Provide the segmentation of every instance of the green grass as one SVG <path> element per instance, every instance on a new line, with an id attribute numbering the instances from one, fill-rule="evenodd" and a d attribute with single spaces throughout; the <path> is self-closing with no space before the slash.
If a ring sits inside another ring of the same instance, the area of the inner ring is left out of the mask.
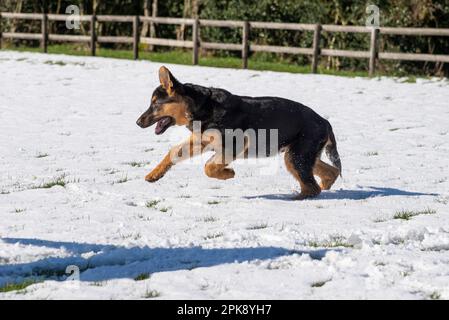
<path id="1" fill-rule="evenodd" d="M 207 202 L 209 203 L 207 204 L 211 205 L 215 205 L 220 203 L 221 202 L 214 200 L 212 200 Z"/>
<path id="2" fill-rule="evenodd" d="M 67 64 L 66 63 L 62 61 L 57 61 L 47 60 L 49 61 L 45 61 L 44 64 L 55 65 L 63 66 Z"/>
<path id="3" fill-rule="evenodd" d="M 145 293 L 144 298 L 149 299 L 153 298 L 157 298 L 157 297 L 161 296 L 161 293 L 155 290 L 147 290 Z"/>
<path id="4" fill-rule="evenodd" d="M 65 187 L 67 183 L 66 179 L 65 181 L 65 176 L 59 176 L 61 177 L 57 177 L 50 181 L 46 182 L 43 183 L 37 186 L 33 187 L 33 189 L 47 189 L 51 188 L 55 186 L 60 186 Z"/>
<path id="5" fill-rule="evenodd" d="M 264 229 L 268 227 L 268 224 L 266 223 L 260 223 L 262 224 L 257 224 L 250 226 L 245 229 L 249 230 L 257 230 Z"/>
<path id="6" fill-rule="evenodd" d="M 405 210 L 403 210 L 396 212 L 393 218 L 396 219 L 409 220 L 413 217 L 420 215 L 424 215 L 435 214 L 436 212 L 436 210 L 428 208 L 427 209 L 419 211 Z"/>
<path id="7" fill-rule="evenodd" d="M 149 200 L 151 201 L 147 201 L 145 204 L 146 207 L 149 208 L 156 208 L 157 204 L 158 204 L 162 201 L 160 200 Z"/>
<path id="8" fill-rule="evenodd" d="M 203 221 L 206 222 L 214 222 L 218 220 L 218 219 L 212 216 L 207 216 L 203 218 Z"/>
<path id="9" fill-rule="evenodd" d="M 11 283 L 5 284 L 5 285 L 0 287 L 0 293 L 10 292 L 13 291 L 17 291 L 22 290 L 33 284 L 38 283 L 36 282 L 38 281 L 34 280 L 27 279 L 22 282 L 16 283 Z"/>
<path id="10" fill-rule="evenodd" d="M 113 182 L 112 184 L 119 184 L 127 182 L 129 180 L 127 176 L 125 176 Z"/>
<path id="11" fill-rule="evenodd" d="M 98 287 L 102 287 L 106 284 L 104 282 L 96 281 L 94 282 L 93 282 L 89 284 L 91 286 Z"/>
<path id="12" fill-rule="evenodd" d="M 315 282 L 311 284 L 311 287 L 316 288 L 318 288 L 323 286 L 329 281 L 317 281 L 319 282 Z"/>
<path id="13" fill-rule="evenodd" d="M 248 65 L 248 69 L 265 71 L 265 70 L 282 72 L 299 73 L 310 73 L 311 68 L 310 65 L 300 65 L 281 59 L 277 61 L 267 61 L 256 54 L 249 58 Z M 190 50 L 184 50 L 176 49 L 171 51 L 155 52 L 151 52 L 139 50 L 139 60 L 147 60 L 155 62 L 188 65 L 192 65 L 192 54 Z M 203 66 L 229 68 L 236 68 L 240 69 L 242 65 L 241 59 L 237 57 L 223 57 L 207 55 L 208 56 L 200 56 L 199 65 Z M 86 46 L 70 44 L 53 44 L 48 46 L 48 53 L 55 54 L 61 54 L 81 56 L 90 56 L 90 51 Z M 133 54 L 131 50 L 110 49 L 104 48 L 97 48 L 96 56 L 121 59 L 133 59 Z M 318 74 L 337 75 L 351 77 L 368 77 L 367 71 L 328 70 L 324 68 L 318 68 Z M 13 46 L 6 44 L 5 48 L 10 50 L 32 52 L 41 52 L 41 49 L 37 47 Z M 64 66 L 66 62 L 58 61 L 52 61 L 48 60 L 47 64 Z"/>
<path id="14" fill-rule="evenodd" d="M 144 162 L 131 161 L 131 162 L 124 163 L 133 167 L 142 167 L 146 165 L 148 163 Z"/>
<path id="15" fill-rule="evenodd" d="M 248 68 L 254 70 L 265 70 L 281 72 L 300 73 L 311 73 L 311 68 L 310 64 L 302 65 L 292 62 L 288 59 L 277 56 L 264 53 L 253 53 L 248 60 Z M 144 49 L 145 45 L 141 45 L 139 52 L 139 59 L 163 63 L 190 65 L 192 64 L 192 51 L 187 49 L 174 49 L 170 51 L 165 51 L 149 52 Z M 199 66 L 204 66 L 230 68 L 241 68 L 242 62 L 240 58 L 235 56 L 214 56 L 210 50 L 206 55 L 200 55 L 199 62 Z M 48 53 L 82 56 L 90 56 L 90 51 L 88 46 L 80 44 L 50 44 L 48 47 Z M 343 70 L 327 69 L 324 65 L 325 59 L 322 59 L 323 65 L 318 66 L 318 74 L 335 75 L 349 77 L 368 77 L 368 72 L 365 70 Z M 133 59 L 133 53 L 131 49 L 118 49 L 102 48 L 97 46 L 96 55 L 102 57 L 124 59 Z M 416 77 L 429 77 L 424 74 L 411 75 L 400 70 L 395 70 L 388 73 L 379 70 L 376 74 L 378 81 L 380 76 L 401 77 L 397 81 L 404 83 L 416 83 Z M 10 50 L 32 52 L 42 52 L 41 48 L 21 45 L 17 46 L 8 41 L 4 41 L 4 49 Z M 67 64 L 84 65 L 84 63 L 58 61 L 48 60 L 46 64 L 63 66 Z M 27 58 L 20 58 L 16 61 L 25 61 Z M 223 54 L 222 50 L 219 54 Z"/>
<path id="16" fill-rule="evenodd" d="M 429 295 L 429 299 L 434 300 L 440 300 L 441 298 L 441 294 L 435 291 L 433 292 Z"/>
<path id="17" fill-rule="evenodd" d="M 43 183 L 39 185 L 31 187 L 31 189 L 48 189 L 57 186 L 65 187 L 67 184 L 72 183 L 79 183 L 81 179 L 72 178 L 74 179 L 67 180 L 65 174 L 62 175 L 58 177 L 56 177 L 49 181 Z"/>
<path id="18" fill-rule="evenodd" d="M 136 281 L 141 281 L 146 280 L 150 278 L 150 274 L 148 273 L 143 273 L 141 274 L 140 274 L 133 279 Z"/>
<path id="19" fill-rule="evenodd" d="M 40 153 L 35 156 L 37 158 L 43 158 L 48 156 L 48 154 L 46 153 Z"/>
<path id="20" fill-rule="evenodd" d="M 407 78 L 400 82 L 405 83 L 416 83 L 416 79 L 417 80 L 415 76 L 408 76 L 410 77 L 405 77 Z"/>
<path id="21" fill-rule="evenodd" d="M 210 233 L 203 237 L 204 240 L 215 239 L 223 236 L 223 233 L 221 232 L 217 232 L 219 233 Z"/>
<path id="22" fill-rule="evenodd" d="M 369 151 L 371 152 L 366 152 L 365 155 L 368 156 L 376 156 L 380 154 L 376 151 Z"/>
<path id="23" fill-rule="evenodd" d="M 344 237 L 340 236 L 331 236 L 329 239 L 321 242 L 316 241 L 312 241 L 308 242 L 308 246 L 316 248 L 332 248 L 339 247 L 352 248 L 353 246 L 352 244 L 348 243 L 346 239 Z"/>

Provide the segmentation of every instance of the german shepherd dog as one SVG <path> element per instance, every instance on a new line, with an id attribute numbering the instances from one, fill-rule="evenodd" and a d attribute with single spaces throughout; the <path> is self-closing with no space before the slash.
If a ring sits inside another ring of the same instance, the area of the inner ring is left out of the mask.
<path id="1" fill-rule="evenodd" d="M 204 137 L 193 130 L 193 121 L 201 121 L 201 133 L 213 128 L 222 138 L 229 129 L 277 130 L 277 152 L 285 152 L 285 163 L 288 170 L 300 184 L 301 192 L 294 198 L 300 200 L 317 196 L 323 190 L 329 190 L 341 172 L 341 164 L 331 124 L 311 109 L 297 102 L 277 97 L 250 97 L 234 95 L 223 89 L 205 87 L 188 83 L 180 83 L 166 67 L 162 66 L 159 71 L 160 85 L 153 92 L 150 106 L 137 121 L 137 125 L 144 129 L 156 123 L 155 133 L 160 135 L 173 125 L 185 126 L 193 133 L 188 139 L 170 150 L 164 158 L 144 179 L 149 182 L 154 182 L 162 178 L 174 164 L 208 150 L 216 152 L 205 164 L 205 172 L 207 176 L 223 180 L 233 178 L 235 173 L 228 165 L 240 154 L 247 154 L 248 145 L 255 142 L 245 140 L 243 149 L 219 143 L 217 137 Z M 326 163 L 319 159 L 324 148 L 333 166 Z M 224 160 L 224 156 L 227 152 L 232 148 L 233 158 Z M 314 174 L 320 178 L 320 185 L 315 181 Z"/>

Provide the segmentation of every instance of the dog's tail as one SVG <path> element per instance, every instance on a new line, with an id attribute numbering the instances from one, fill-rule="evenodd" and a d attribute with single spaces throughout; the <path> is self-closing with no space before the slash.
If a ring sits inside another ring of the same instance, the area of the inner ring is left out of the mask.
<path id="1" fill-rule="evenodd" d="M 330 126 L 328 141 L 326 145 L 325 146 L 325 151 L 327 156 L 333 165 L 339 170 L 340 176 L 342 176 L 342 168 L 341 164 L 340 157 L 337 150 L 337 146 L 334 134 L 331 127 Z"/>

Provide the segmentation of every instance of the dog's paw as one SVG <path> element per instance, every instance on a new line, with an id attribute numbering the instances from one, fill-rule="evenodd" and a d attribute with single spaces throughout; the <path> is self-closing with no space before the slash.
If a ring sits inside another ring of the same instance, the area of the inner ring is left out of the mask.
<path id="1" fill-rule="evenodd" d="M 221 178 L 225 180 L 228 179 L 234 178 L 235 174 L 235 171 L 233 169 L 229 168 L 226 168 L 222 170 Z"/>
<path id="2" fill-rule="evenodd" d="M 161 172 L 156 172 L 152 171 L 145 177 L 145 181 L 152 183 L 157 181 L 163 177 L 163 174 L 159 173 Z"/>
<path id="3" fill-rule="evenodd" d="M 294 199 L 295 200 L 302 200 L 311 199 L 317 197 L 320 193 L 321 192 L 311 193 L 307 193 L 301 192 L 300 194 L 295 196 Z"/>

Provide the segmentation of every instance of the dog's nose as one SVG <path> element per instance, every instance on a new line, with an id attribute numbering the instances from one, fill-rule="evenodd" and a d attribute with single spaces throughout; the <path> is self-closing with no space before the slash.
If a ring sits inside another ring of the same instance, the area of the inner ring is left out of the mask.
<path id="1" fill-rule="evenodd" d="M 136 124 L 140 127 L 144 126 L 143 125 L 142 120 L 140 117 L 136 122 Z"/>

